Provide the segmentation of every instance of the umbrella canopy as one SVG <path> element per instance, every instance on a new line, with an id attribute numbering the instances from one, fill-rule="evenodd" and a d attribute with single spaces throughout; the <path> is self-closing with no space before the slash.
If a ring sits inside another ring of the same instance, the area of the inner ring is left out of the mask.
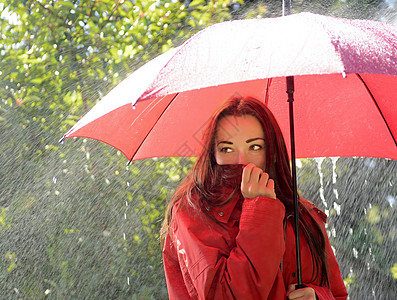
<path id="1" fill-rule="evenodd" d="M 264 101 L 276 116 L 288 144 L 289 140 L 289 126 L 287 96 L 285 92 L 285 76 L 295 76 L 295 117 L 296 157 L 353 156 L 378 157 L 397 159 L 397 42 L 397 26 L 371 21 L 341 19 L 306 13 L 278 18 L 232 21 L 214 25 L 200 32 L 188 40 L 180 47 L 169 51 L 146 64 L 123 81 L 108 94 L 70 130 L 65 134 L 64 138 L 80 136 L 96 139 L 108 143 L 123 152 L 129 160 L 166 156 L 196 156 L 201 148 L 201 135 L 209 116 L 220 103 L 236 93 L 242 96 L 253 96 Z"/>

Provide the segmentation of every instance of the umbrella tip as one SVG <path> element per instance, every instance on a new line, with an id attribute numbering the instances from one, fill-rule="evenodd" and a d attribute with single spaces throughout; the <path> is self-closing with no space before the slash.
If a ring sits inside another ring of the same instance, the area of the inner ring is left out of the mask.
<path id="1" fill-rule="evenodd" d="M 64 136 L 57 142 L 60 144 L 64 144 L 65 137 Z"/>

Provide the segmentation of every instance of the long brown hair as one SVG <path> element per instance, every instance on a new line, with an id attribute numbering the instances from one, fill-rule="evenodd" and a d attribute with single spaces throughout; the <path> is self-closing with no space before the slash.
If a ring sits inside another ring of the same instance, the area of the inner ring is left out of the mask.
<path id="1" fill-rule="evenodd" d="M 278 199 L 284 204 L 287 216 L 293 215 L 293 201 L 292 178 L 288 154 L 283 136 L 279 126 L 273 114 L 261 101 L 251 97 L 232 97 L 217 110 L 210 119 L 203 137 L 203 148 L 197 160 L 192 169 L 183 181 L 170 201 L 168 205 L 162 229 L 162 239 L 167 234 L 172 221 L 174 204 L 181 198 L 193 206 L 193 194 L 198 195 L 198 203 L 202 212 L 208 215 L 205 206 L 221 206 L 230 201 L 233 195 L 220 202 L 217 193 L 219 184 L 223 177 L 223 170 L 216 162 L 214 153 L 215 147 L 216 130 L 220 120 L 227 116 L 236 116 L 251 115 L 257 118 L 261 125 L 264 132 L 266 160 L 266 171 L 275 183 L 275 191 Z M 310 247 L 314 267 L 312 277 L 313 281 L 320 276 L 321 285 L 328 285 L 328 271 L 326 260 L 325 237 L 320 227 L 306 207 L 300 199 L 299 203 L 300 217 L 300 228 Z"/>

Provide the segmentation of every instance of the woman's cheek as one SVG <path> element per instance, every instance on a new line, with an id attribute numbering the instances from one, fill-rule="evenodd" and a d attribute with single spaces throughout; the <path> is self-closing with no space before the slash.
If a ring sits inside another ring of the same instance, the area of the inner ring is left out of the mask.
<path id="1" fill-rule="evenodd" d="M 230 153 L 225 154 L 223 153 L 219 153 L 215 155 L 215 157 L 217 164 L 221 165 L 230 164 L 237 164 L 237 161 L 234 155 Z"/>

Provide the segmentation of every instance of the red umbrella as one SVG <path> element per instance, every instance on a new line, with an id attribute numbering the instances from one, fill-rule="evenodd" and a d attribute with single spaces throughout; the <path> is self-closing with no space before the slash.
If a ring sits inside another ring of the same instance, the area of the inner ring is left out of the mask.
<path id="1" fill-rule="evenodd" d="M 232 21 L 214 25 L 200 32 L 188 40 L 181 46 L 158 57 L 134 73 L 115 88 L 70 130 L 65 134 L 64 138 L 79 136 L 100 140 L 117 148 L 131 160 L 163 156 L 195 156 L 201 148 L 201 133 L 209 116 L 222 101 L 237 93 L 243 96 L 253 96 L 264 101 L 276 116 L 288 144 L 289 140 L 289 117 L 285 82 L 285 78 L 294 76 L 295 94 L 292 96 L 292 86 L 288 86 L 290 102 L 295 97 L 295 123 L 296 145 L 291 151 L 293 163 L 296 149 L 296 157 L 352 156 L 379 157 L 397 159 L 397 26 L 371 21 L 341 19 L 305 13 L 278 18 Z M 298 284 L 300 264 L 298 258 Z"/>
<path id="2" fill-rule="evenodd" d="M 117 86 L 71 129 L 65 134 L 65 138 L 78 136 L 92 138 L 108 143 L 123 152 L 129 160 L 166 156 L 195 156 L 200 148 L 201 131 L 212 111 L 231 94 L 250 95 L 264 100 L 276 116 L 288 143 L 289 128 L 285 89 L 285 76 L 295 76 L 295 105 L 296 157 L 353 156 L 378 157 L 397 159 L 396 137 L 397 133 L 397 76 L 397 27 L 379 22 L 340 19 L 305 13 L 280 18 L 232 21 L 214 25 L 200 32 L 178 48 L 161 55 L 138 70 Z"/>

